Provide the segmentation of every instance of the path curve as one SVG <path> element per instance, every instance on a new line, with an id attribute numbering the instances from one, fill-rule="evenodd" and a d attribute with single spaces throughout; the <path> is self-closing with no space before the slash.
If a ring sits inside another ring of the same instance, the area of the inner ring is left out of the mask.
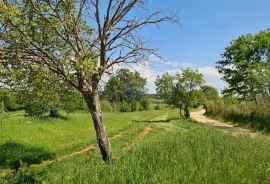
<path id="1" fill-rule="evenodd" d="M 202 111 L 193 112 L 190 114 L 192 119 L 200 123 L 201 123 L 216 127 L 217 128 L 222 130 L 231 132 L 239 134 L 237 133 L 240 133 L 249 134 L 253 136 L 257 134 L 255 133 L 253 133 L 249 130 L 243 128 L 235 127 L 226 123 L 223 123 L 216 120 L 214 120 L 205 116 L 204 115 L 205 111 L 206 113 L 205 109 L 200 110 Z"/>

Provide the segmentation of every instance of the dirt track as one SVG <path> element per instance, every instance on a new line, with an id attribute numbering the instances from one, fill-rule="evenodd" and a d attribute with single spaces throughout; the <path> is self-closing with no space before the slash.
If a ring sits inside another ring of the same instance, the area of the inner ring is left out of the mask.
<path id="1" fill-rule="evenodd" d="M 205 110 L 203 110 L 196 112 L 192 112 L 191 115 L 191 119 L 192 119 L 198 122 L 205 124 L 210 125 L 222 130 L 227 131 L 238 134 L 249 134 L 253 136 L 257 134 L 255 133 L 253 133 L 249 130 L 243 128 L 235 127 L 231 125 L 214 120 L 205 116 L 204 117 Z"/>

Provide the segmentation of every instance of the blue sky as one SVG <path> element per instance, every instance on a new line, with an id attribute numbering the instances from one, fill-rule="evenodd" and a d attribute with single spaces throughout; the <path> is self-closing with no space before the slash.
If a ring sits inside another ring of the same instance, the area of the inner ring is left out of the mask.
<path id="1" fill-rule="evenodd" d="M 249 33 L 254 33 L 265 29 L 270 28 L 270 0 L 264 0 L 191 0 L 149 0 L 149 9 L 153 11 L 161 9 L 167 12 L 174 10 L 180 10 L 179 16 L 181 20 L 181 27 L 175 27 L 167 23 L 160 25 L 160 30 L 155 26 L 146 27 L 142 33 L 153 38 L 151 42 L 156 46 L 160 48 L 159 53 L 166 61 L 162 62 L 158 61 L 153 56 L 152 60 L 156 60 L 152 67 L 147 67 L 135 66 L 134 68 L 140 72 L 142 76 L 148 78 L 148 87 L 150 93 L 155 93 L 155 88 L 154 81 L 157 75 L 167 71 L 173 74 L 178 70 L 191 66 L 192 69 L 197 69 L 204 74 L 207 84 L 211 85 L 221 90 L 227 85 L 220 80 L 220 76 L 215 68 L 215 63 L 222 58 L 220 56 L 224 51 L 225 47 L 234 39 L 241 35 Z"/>

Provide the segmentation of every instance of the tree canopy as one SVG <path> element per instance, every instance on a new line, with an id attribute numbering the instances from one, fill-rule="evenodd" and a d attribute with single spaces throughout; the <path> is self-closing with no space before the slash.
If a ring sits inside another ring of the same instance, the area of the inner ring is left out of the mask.
<path id="1" fill-rule="evenodd" d="M 121 107 L 120 110 L 125 112 L 128 111 L 136 111 L 137 109 L 146 110 L 149 108 L 148 100 L 146 98 L 147 89 L 146 88 L 146 83 L 147 83 L 146 79 L 141 77 L 139 73 L 137 71 L 133 72 L 132 72 L 128 69 L 126 69 L 122 68 L 116 72 L 116 75 L 112 76 L 106 84 L 103 92 L 102 93 L 102 97 L 110 102 L 110 103 L 115 104 L 120 104 Z"/>
<path id="2" fill-rule="evenodd" d="M 174 12 L 166 13 L 160 10 L 151 13 L 147 7 L 148 0 L 107 0 L 101 3 L 107 8 L 101 10 L 100 0 L 67 0 L 63 1 L 55 0 L 42 1 L 34 0 L 6 0 L 0 2 L 0 60 L 1 68 L 0 70 L 2 82 L 5 82 L 6 76 L 22 68 L 35 66 L 39 68 L 47 68 L 59 78 L 78 90 L 83 96 L 91 114 L 97 135 L 97 141 L 104 161 L 108 163 L 111 159 L 111 146 L 105 129 L 103 115 L 100 107 L 99 94 L 99 83 L 104 72 L 110 73 L 110 69 L 115 65 L 143 62 L 148 61 L 150 55 L 157 55 L 157 49 L 148 44 L 150 39 L 143 37 L 140 33 L 141 28 L 148 25 L 163 23 L 161 22 L 179 23 L 178 12 Z M 137 14 L 132 14 L 135 9 Z"/>
<path id="3" fill-rule="evenodd" d="M 219 71 L 223 76 L 223 80 L 229 84 L 228 88 L 223 91 L 224 94 L 237 94 L 240 98 L 250 100 L 256 99 L 257 97 L 264 96 L 270 96 L 270 31 L 269 29 L 265 31 L 261 31 L 255 35 L 249 34 L 241 36 L 235 40 L 233 40 L 222 55 L 223 59 L 217 62 L 217 67 Z"/>
<path id="4" fill-rule="evenodd" d="M 189 68 L 185 69 L 183 69 L 175 75 L 173 76 L 169 75 L 169 73 L 166 73 L 161 76 L 162 77 L 158 76 L 155 82 L 157 89 L 157 93 L 160 94 L 163 99 L 169 104 L 180 109 L 180 115 L 181 113 L 181 109 L 184 108 L 185 113 L 185 117 L 189 117 L 190 116 L 189 111 L 189 107 L 190 107 L 201 102 L 203 98 L 203 94 L 199 91 L 198 91 L 200 88 L 204 83 L 203 75 L 201 74 L 196 70 L 196 71 L 192 70 Z"/>

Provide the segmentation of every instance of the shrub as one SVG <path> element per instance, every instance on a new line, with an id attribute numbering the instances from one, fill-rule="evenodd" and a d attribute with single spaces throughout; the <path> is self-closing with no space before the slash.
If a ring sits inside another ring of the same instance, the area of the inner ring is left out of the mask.
<path id="1" fill-rule="evenodd" d="M 101 103 L 101 108 L 103 112 L 113 112 L 114 110 L 113 106 L 110 104 L 111 103 L 105 100 L 102 100 Z"/>
<path id="2" fill-rule="evenodd" d="M 130 110 L 131 112 L 135 112 L 137 109 L 137 102 L 136 101 L 132 101 L 128 104 L 130 105 Z"/>
<path id="3" fill-rule="evenodd" d="M 38 164 L 42 162 L 44 160 L 52 159 L 56 157 L 57 156 L 53 153 L 46 151 L 44 148 L 40 147 L 31 147 L 27 146 L 11 141 L 10 141 L 0 146 L 0 150 L 1 154 L 0 157 L 0 168 L 8 168 L 17 170 L 21 167 L 26 164 L 28 166 L 32 165 L 33 164 Z"/>
<path id="4" fill-rule="evenodd" d="M 268 99 L 264 99 L 258 100 L 257 104 L 253 101 L 247 101 L 249 102 L 235 100 L 236 99 L 231 99 L 226 99 L 221 103 L 222 102 L 217 103 L 213 103 L 213 102 L 206 104 L 207 110 L 207 115 L 219 117 L 225 120 L 226 121 L 230 121 L 237 124 L 238 125 L 252 128 L 253 129 L 270 133 L 270 100 Z"/>
<path id="5" fill-rule="evenodd" d="M 48 107 L 46 107 L 46 105 L 41 104 L 43 103 L 31 103 L 33 104 L 28 104 L 25 108 L 26 113 L 28 113 L 28 115 L 33 116 L 39 116 L 43 115 L 49 111 Z"/>
<path id="6" fill-rule="evenodd" d="M 154 110 L 160 110 L 161 108 L 160 109 L 160 104 L 157 104 L 154 108 Z"/>
<path id="7" fill-rule="evenodd" d="M 131 110 L 131 108 L 129 104 L 125 101 L 122 102 L 124 103 L 122 103 L 120 108 L 120 112 L 130 112 Z"/>
<path id="8" fill-rule="evenodd" d="M 145 97 L 141 99 L 140 103 L 139 103 L 141 108 L 143 108 L 141 109 L 146 111 L 149 110 L 150 106 L 150 102 L 148 98 Z"/>

